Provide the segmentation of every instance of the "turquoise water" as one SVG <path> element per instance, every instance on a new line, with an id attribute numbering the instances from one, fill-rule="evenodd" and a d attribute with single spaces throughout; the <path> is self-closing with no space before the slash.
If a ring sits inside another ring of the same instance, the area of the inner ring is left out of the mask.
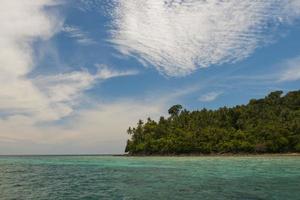
<path id="1" fill-rule="evenodd" d="M 200 157 L 121 157 L 99 156 L 37 156 L 33 157 L 0 157 L 0 199 L 126 199 L 211 199 L 215 200 L 238 199 L 248 200 L 261 199 L 300 199 L 300 157 Z"/>

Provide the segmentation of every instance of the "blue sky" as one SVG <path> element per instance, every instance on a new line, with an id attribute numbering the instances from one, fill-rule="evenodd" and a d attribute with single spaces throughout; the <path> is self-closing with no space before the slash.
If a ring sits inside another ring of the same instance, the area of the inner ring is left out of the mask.
<path id="1" fill-rule="evenodd" d="M 285 1 L 269 0 L 243 2 L 232 0 L 227 1 L 153 0 L 140 1 L 136 0 L 121 0 L 105 1 L 101 0 L 61 1 L 50 0 L 21 2 L 4 0 L 2 8 L 11 12 L 4 12 L 1 21 L 0 81 L 3 87 L 0 91 L 0 154 L 122 153 L 127 137 L 126 128 L 136 123 L 138 119 L 150 116 L 156 119 L 161 115 L 165 115 L 169 106 L 179 103 L 188 109 L 217 108 L 223 106 L 233 106 L 239 104 L 245 104 L 252 98 L 262 98 L 270 91 L 279 90 L 287 91 L 300 89 L 300 2 L 296 0 Z"/>

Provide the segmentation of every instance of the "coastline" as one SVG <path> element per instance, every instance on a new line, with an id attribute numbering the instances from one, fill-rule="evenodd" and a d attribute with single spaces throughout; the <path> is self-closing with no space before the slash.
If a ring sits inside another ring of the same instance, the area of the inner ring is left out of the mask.
<path id="1" fill-rule="evenodd" d="M 222 153 L 224 154 L 218 153 L 220 154 L 217 153 L 213 154 L 128 154 L 118 155 L 114 155 L 112 156 L 137 157 L 269 157 L 286 156 L 288 157 L 293 156 L 297 157 L 298 155 L 300 158 L 300 153 L 257 153 L 253 154 L 249 153 L 248 154 L 244 153 L 235 153 L 237 154 L 231 153 Z"/>
<path id="2" fill-rule="evenodd" d="M 297 157 L 298 155 L 300 158 L 300 153 L 294 152 L 296 153 L 223 153 L 203 154 L 152 154 L 31 154 L 24 154 L 0 155 L 0 157 L 61 157 L 68 156 L 72 157 L 89 156 L 93 156 L 98 157 L 96 156 L 107 157 L 111 156 L 116 157 L 266 157 L 287 156 L 293 156 Z"/>

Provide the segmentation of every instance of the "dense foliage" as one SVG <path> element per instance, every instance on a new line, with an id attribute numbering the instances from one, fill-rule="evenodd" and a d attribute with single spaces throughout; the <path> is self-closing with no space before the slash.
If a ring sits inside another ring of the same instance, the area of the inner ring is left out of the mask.
<path id="1" fill-rule="evenodd" d="M 149 118 L 145 124 L 141 119 L 135 128 L 129 128 L 128 133 L 132 138 L 127 142 L 126 151 L 132 154 L 159 154 L 226 153 L 268 153 L 291 152 L 300 152 L 300 90 L 287 93 L 284 97 L 282 91 L 276 91 L 271 93 L 263 99 L 252 100 L 246 105 L 237 106 L 232 108 L 223 107 L 216 110 L 211 110 L 203 109 L 199 111 L 191 111 L 183 110 L 181 105 L 175 105 L 169 109 L 170 116 L 167 118 L 161 117 L 158 122 Z"/>

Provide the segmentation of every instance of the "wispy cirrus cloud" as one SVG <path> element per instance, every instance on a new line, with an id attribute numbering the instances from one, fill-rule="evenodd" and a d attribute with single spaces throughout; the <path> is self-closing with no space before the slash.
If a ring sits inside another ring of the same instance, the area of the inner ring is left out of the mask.
<path id="1" fill-rule="evenodd" d="M 139 72 L 130 70 L 124 71 L 119 71 L 111 69 L 104 65 L 98 65 L 98 71 L 94 74 L 89 73 L 86 69 L 79 71 L 73 71 L 68 73 L 54 74 L 56 75 L 39 76 L 32 80 L 32 81 L 47 99 L 47 104 L 51 107 L 53 112 L 48 112 L 47 114 L 51 113 L 56 114 L 54 118 L 48 120 L 60 119 L 61 118 L 67 116 L 73 112 L 73 107 L 80 103 L 81 98 L 84 94 L 84 92 L 94 86 L 98 82 L 117 77 L 135 75 Z M 45 111 L 40 109 L 41 113 L 45 113 Z"/>
<path id="2" fill-rule="evenodd" d="M 281 64 L 284 69 L 278 76 L 279 76 L 279 80 L 280 82 L 287 81 L 295 81 L 300 80 L 300 56 L 292 59 L 290 59 L 288 60 L 282 64 Z"/>
<path id="3" fill-rule="evenodd" d="M 78 43 L 82 45 L 87 45 L 96 44 L 97 42 L 90 37 L 88 33 L 82 30 L 78 27 L 74 26 L 64 26 L 62 29 L 63 32 L 67 33 L 70 38 L 72 38 Z"/>
<path id="4" fill-rule="evenodd" d="M 272 66 L 272 72 L 267 73 L 265 72 L 262 74 L 257 74 L 252 76 L 246 75 L 248 76 L 232 77 L 230 78 L 232 79 L 238 79 L 249 80 L 254 81 L 253 84 L 257 84 L 259 82 L 264 82 L 276 84 L 280 83 L 285 82 L 297 81 L 300 80 L 300 56 L 295 56 L 297 57 L 292 57 L 284 60 Z"/>
<path id="5" fill-rule="evenodd" d="M 111 41 L 122 54 L 134 56 L 155 66 L 159 71 L 171 76 L 185 75 L 194 71 L 199 67 L 205 67 L 239 61 L 244 59 L 253 53 L 255 49 L 266 43 L 270 37 L 270 30 L 281 23 L 290 22 L 299 17 L 300 13 L 300 6 L 298 0 L 262 0 L 258 1 L 254 0 L 245 1 L 233 0 L 224 1 L 220 0 L 213 0 L 209 1 L 199 0 L 128 0 L 124 1 L 118 0 L 113 1 L 114 10 L 111 14 L 113 23 L 111 31 Z"/>
<path id="6" fill-rule="evenodd" d="M 73 100 L 77 97 L 84 91 L 88 89 L 94 85 L 98 81 L 102 81 L 113 78 L 118 77 L 125 76 L 129 76 L 138 74 L 138 72 L 130 70 L 122 71 L 115 70 L 111 69 L 104 65 L 96 65 L 98 68 L 97 72 L 94 74 L 89 73 L 87 69 L 84 69 L 80 71 L 73 71 L 69 73 L 62 73 L 53 75 L 41 76 L 36 77 L 33 81 L 41 91 L 43 91 L 47 96 L 49 100 L 56 102 L 64 102 Z"/>
<path id="7" fill-rule="evenodd" d="M 100 79 L 107 79 L 116 77 L 127 76 L 137 75 L 139 72 L 136 70 L 126 70 L 120 71 L 108 68 L 106 65 L 100 64 L 96 64 L 96 66 L 98 69 L 98 71 L 96 77 L 98 77 Z"/>
<path id="8" fill-rule="evenodd" d="M 201 95 L 198 99 L 199 101 L 204 102 L 210 102 L 216 100 L 219 96 L 223 94 L 223 92 L 209 92 L 209 93 Z"/>

